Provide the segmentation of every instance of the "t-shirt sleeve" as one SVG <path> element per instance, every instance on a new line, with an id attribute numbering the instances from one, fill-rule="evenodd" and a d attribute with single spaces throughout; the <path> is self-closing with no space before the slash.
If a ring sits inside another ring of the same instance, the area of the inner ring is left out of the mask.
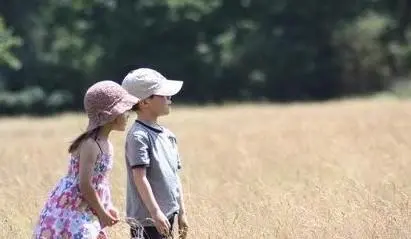
<path id="1" fill-rule="evenodd" d="M 138 132 L 133 132 L 128 138 L 126 146 L 126 157 L 129 163 L 132 168 L 143 167 L 149 167 L 150 163 L 149 151 L 149 142 L 148 135 L 141 131 L 136 131 Z"/>

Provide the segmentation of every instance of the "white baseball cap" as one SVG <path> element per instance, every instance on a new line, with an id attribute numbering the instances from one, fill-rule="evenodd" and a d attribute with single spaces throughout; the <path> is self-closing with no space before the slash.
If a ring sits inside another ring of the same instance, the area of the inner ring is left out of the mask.
<path id="1" fill-rule="evenodd" d="M 181 89 L 184 81 L 169 80 L 162 75 L 158 72 L 152 69 L 148 68 L 140 68 L 132 71 L 126 75 L 122 82 L 122 87 L 128 91 L 132 95 L 140 99 L 145 99 L 152 95 L 171 96 L 176 95 Z"/>

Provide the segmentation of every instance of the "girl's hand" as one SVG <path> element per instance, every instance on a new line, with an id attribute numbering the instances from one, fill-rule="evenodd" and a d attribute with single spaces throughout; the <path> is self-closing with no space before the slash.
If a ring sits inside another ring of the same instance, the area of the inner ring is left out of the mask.
<path id="1" fill-rule="evenodd" d="M 117 219 L 118 221 L 119 219 L 119 214 L 118 210 L 114 207 L 113 207 L 109 209 L 109 212 L 112 217 Z"/>
<path id="2" fill-rule="evenodd" d="M 116 224 L 119 220 L 118 218 L 112 216 L 110 212 L 108 212 L 104 211 L 98 218 L 99 218 L 100 222 L 102 228 L 109 227 L 110 227 Z"/>

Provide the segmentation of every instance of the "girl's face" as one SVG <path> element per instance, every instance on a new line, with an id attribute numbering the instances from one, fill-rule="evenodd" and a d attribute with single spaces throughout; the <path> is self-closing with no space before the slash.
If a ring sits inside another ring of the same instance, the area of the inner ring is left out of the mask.
<path id="1" fill-rule="evenodd" d="M 112 130 L 121 131 L 125 131 L 127 124 L 130 112 L 131 111 L 126 111 L 126 112 L 118 116 L 113 122 L 112 126 Z"/>

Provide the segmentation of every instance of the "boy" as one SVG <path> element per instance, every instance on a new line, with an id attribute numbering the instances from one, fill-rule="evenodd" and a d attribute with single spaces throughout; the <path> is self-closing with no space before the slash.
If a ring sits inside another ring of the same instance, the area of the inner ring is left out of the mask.
<path id="1" fill-rule="evenodd" d="M 134 109 L 137 114 L 137 119 L 128 132 L 125 144 L 127 175 L 128 173 L 127 188 L 127 201 L 126 206 L 127 216 L 135 219 L 142 224 L 144 231 L 144 238 L 157 239 L 162 239 L 171 234 L 175 215 L 178 215 L 178 222 L 180 238 L 186 238 L 188 228 L 184 205 L 182 188 L 178 172 L 181 166 L 176 138 L 172 132 L 157 123 L 158 117 L 169 114 L 171 101 L 171 97 L 181 90 L 183 82 L 166 79 L 163 75 L 156 71 L 148 68 L 140 68 L 130 72 L 124 79 L 122 85 L 128 92 L 141 100 Z M 139 231 L 135 228 L 131 228 L 132 239 L 138 237 Z"/>

